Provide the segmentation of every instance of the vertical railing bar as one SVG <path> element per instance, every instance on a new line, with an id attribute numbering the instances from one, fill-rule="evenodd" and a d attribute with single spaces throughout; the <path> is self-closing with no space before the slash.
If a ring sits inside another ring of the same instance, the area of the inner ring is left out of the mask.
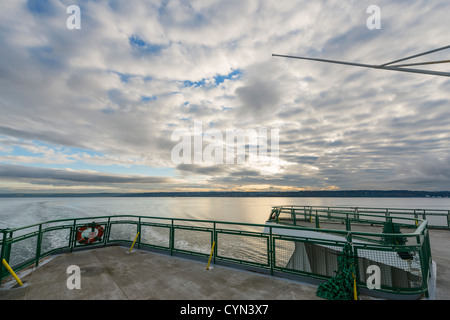
<path id="1" fill-rule="evenodd" d="M 141 216 L 139 216 L 138 221 L 137 231 L 138 233 L 138 241 L 137 248 L 140 249 L 141 239 Z"/>
<path id="2" fill-rule="evenodd" d="M 213 225 L 213 229 L 212 240 L 211 247 L 215 242 L 215 246 L 213 252 L 213 263 L 215 266 L 216 262 L 217 250 L 218 243 L 217 239 L 218 241 L 216 230 L 216 223 L 214 220 Z"/>
<path id="3" fill-rule="evenodd" d="M 1 261 L 5 258 L 8 244 L 7 237 L 7 235 L 8 229 L 3 229 L 2 232 L 3 236 L 2 237 L 2 246 L 0 254 L 0 261 Z M 1 281 L 3 277 L 4 271 L 3 271 L 5 268 L 3 264 L 1 264 L 0 267 L 0 284 L 1 286 Z"/>
<path id="4" fill-rule="evenodd" d="M 39 263 L 41 250 L 42 238 L 42 224 L 43 223 L 39 224 L 39 231 L 37 241 L 36 251 L 35 260 L 35 265 L 37 268 Z"/>
<path id="5" fill-rule="evenodd" d="M 315 217 L 315 225 L 317 229 L 320 228 L 318 213 L 318 211 L 316 208 Z"/>
<path id="6" fill-rule="evenodd" d="M 349 219 L 349 215 L 347 211 L 346 214 L 346 231 L 351 231 L 351 225 Z"/>
<path id="7" fill-rule="evenodd" d="M 269 229 L 269 251 L 269 258 L 270 270 L 272 277 L 274 273 L 275 259 L 275 242 L 273 236 L 272 230 L 272 226 L 270 226 Z"/>
<path id="8" fill-rule="evenodd" d="M 170 252 L 171 256 L 173 255 L 174 245 L 174 219 L 171 219 L 171 223 L 170 236 L 170 245 L 169 243 L 170 248 Z"/>
<path id="9" fill-rule="evenodd" d="M 74 245 L 75 243 L 76 225 L 76 218 L 74 218 L 73 221 L 73 226 L 71 228 L 70 237 L 69 235 L 69 240 L 70 252 L 73 252 Z"/>
<path id="10" fill-rule="evenodd" d="M 419 259 L 421 267 L 421 273 L 422 289 L 425 289 L 425 285 L 426 287 L 426 296 L 428 296 L 428 282 L 429 266 L 427 266 L 427 257 L 428 253 L 423 250 L 424 248 L 425 247 L 421 246 L 419 252 Z"/>
<path id="11" fill-rule="evenodd" d="M 447 228 L 450 228 L 450 210 L 448 210 L 447 215 Z"/>
<path id="12" fill-rule="evenodd" d="M 11 246 L 13 235 L 13 231 L 11 230 L 9 230 L 8 244 L 6 253 L 5 258 L 5 259 L 9 265 L 10 262 L 11 248 Z"/>
<path id="13" fill-rule="evenodd" d="M 355 269 L 356 273 L 355 275 L 357 284 L 359 284 L 361 283 L 360 279 L 359 264 L 358 253 L 358 248 L 354 246 L 352 246 L 354 258 L 355 264 Z"/>

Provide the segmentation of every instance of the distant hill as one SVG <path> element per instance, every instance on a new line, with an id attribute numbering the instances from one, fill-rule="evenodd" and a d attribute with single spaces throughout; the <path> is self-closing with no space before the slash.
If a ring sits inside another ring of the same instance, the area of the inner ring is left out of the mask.
<path id="1" fill-rule="evenodd" d="M 321 190 L 317 191 L 299 191 L 277 192 L 248 192 L 226 191 L 196 192 L 159 192 L 137 193 L 26 193 L 0 194 L 0 197 L 388 197 L 392 198 L 401 197 L 450 197 L 450 191 L 421 191 L 399 190 L 346 190 L 330 191 Z"/>

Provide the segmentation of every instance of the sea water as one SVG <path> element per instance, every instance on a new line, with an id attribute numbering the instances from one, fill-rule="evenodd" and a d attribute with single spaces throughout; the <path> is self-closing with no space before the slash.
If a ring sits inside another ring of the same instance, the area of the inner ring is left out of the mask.
<path id="1" fill-rule="evenodd" d="M 303 197 L 94 197 L 63 197 L 19 198 L 13 197 L 9 198 L 0 198 L 0 229 L 19 227 L 51 220 L 101 216 L 118 215 L 135 215 L 157 217 L 195 219 L 264 224 L 268 218 L 272 207 L 284 205 L 291 206 L 339 206 L 362 207 L 450 210 L 450 198 L 379 198 Z"/>
<path id="2" fill-rule="evenodd" d="M 328 198 L 316 197 L 312 198 L 276 197 L 96 197 L 64 197 L 12 198 L 0 198 L 0 229 L 22 227 L 52 220 L 122 215 L 207 220 L 257 224 L 263 224 L 268 219 L 273 206 L 325 206 L 372 207 L 414 209 L 450 210 L 450 198 Z M 217 252 L 220 256 L 263 264 L 267 262 L 267 243 L 264 238 L 229 234 L 225 233 L 218 234 L 220 245 Z M 177 229 L 174 244 L 176 249 L 186 250 L 206 254 L 210 253 L 211 237 L 209 232 L 183 230 Z M 14 243 L 10 262 L 15 265 L 34 258 L 36 253 L 36 236 Z M 42 252 L 62 247 L 67 243 L 70 235 L 69 229 L 45 232 L 42 241 Z M 168 248 L 168 228 L 162 228 L 146 226 L 142 228 L 141 239 L 142 243 L 153 243 Z M 136 233 L 136 226 L 125 224 L 113 226 L 120 229 L 111 233 L 112 238 L 133 240 Z M 294 248 L 284 248 L 288 260 Z M 279 258 L 277 263 L 284 263 Z"/>

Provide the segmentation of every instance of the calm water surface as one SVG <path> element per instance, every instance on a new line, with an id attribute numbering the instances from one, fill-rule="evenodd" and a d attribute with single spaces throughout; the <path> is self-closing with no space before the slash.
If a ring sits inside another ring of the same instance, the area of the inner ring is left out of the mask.
<path id="1" fill-rule="evenodd" d="M 272 206 L 288 205 L 311 206 L 345 206 L 426 209 L 450 209 L 450 199 L 446 198 L 278 198 L 265 198 L 261 197 L 249 198 L 180 197 L 104 198 L 78 198 L 0 198 L 0 229 L 7 228 L 22 227 L 51 220 L 118 215 L 132 215 L 175 218 L 181 218 L 263 224 L 268 219 Z M 267 241 L 260 238 L 238 236 L 220 233 L 218 255 L 225 257 L 256 262 L 263 264 L 267 262 Z M 209 233 L 176 230 L 174 248 L 209 254 L 211 245 L 211 237 Z M 16 266 L 36 256 L 36 237 L 30 237 L 13 245 L 14 249 L 10 258 L 10 264 Z M 43 236 L 41 251 L 45 252 L 64 246 L 69 238 L 69 229 L 46 232 Z M 141 238 L 144 242 L 168 247 L 169 234 L 166 228 L 145 228 L 142 232 Z M 133 240 L 136 233 L 136 226 L 126 225 L 115 227 L 111 234 L 112 238 Z M 277 263 L 286 264 L 294 249 L 291 245 L 278 250 L 284 257 L 277 259 Z"/>
<path id="2" fill-rule="evenodd" d="M 196 197 L 147 197 L 137 198 L 133 197 L 127 198 L 72 198 L 0 198 L 0 228 L 9 228 L 27 225 L 50 220 L 68 218 L 126 214 L 148 216 L 213 220 L 263 224 L 268 218 L 272 206 L 286 205 L 313 206 L 345 206 L 422 209 L 439 209 L 450 210 L 450 198 L 306 198 L 257 197 L 249 198 Z"/>

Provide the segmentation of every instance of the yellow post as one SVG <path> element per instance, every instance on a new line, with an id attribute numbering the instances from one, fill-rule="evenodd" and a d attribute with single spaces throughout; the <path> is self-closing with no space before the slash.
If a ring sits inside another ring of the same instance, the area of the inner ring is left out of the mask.
<path id="1" fill-rule="evenodd" d="M 214 248 L 215 244 L 215 243 L 214 241 L 212 246 L 210 255 L 207 266 L 205 270 L 209 270 L 209 267 L 213 253 Z"/>
<path id="2" fill-rule="evenodd" d="M 352 273 L 354 281 L 354 300 L 358 300 L 357 295 L 357 291 L 356 278 L 354 274 Z"/>
<path id="3" fill-rule="evenodd" d="M 3 264 L 11 274 L 14 278 L 19 284 L 21 287 L 23 284 L 22 282 L 15 273 L 8 264 L 4 258 L 3 261 L 2 259 Z"/>
<path id="4" fill-rule="evenodd" d="M 129 250 L 130 253 L 139 235 L 139 232 L 138 232 L 134 240 L 130 249 Z"/>

